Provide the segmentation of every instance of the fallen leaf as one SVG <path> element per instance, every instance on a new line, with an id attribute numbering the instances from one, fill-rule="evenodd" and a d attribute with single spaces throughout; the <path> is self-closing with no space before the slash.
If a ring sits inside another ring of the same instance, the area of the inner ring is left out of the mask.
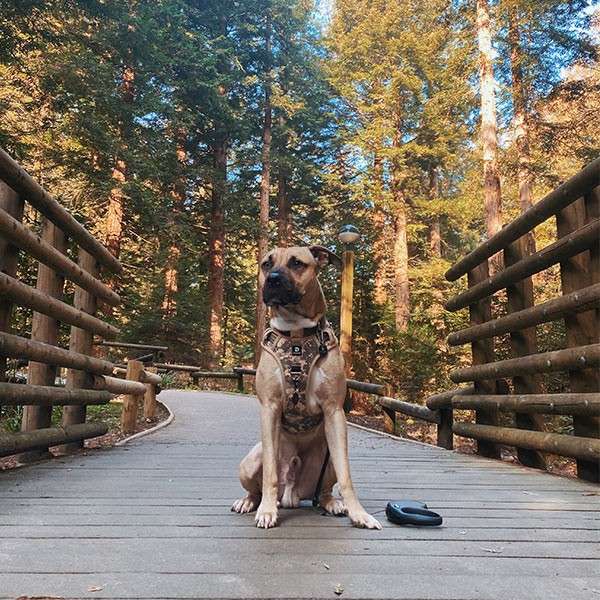
<path id="1" fill-rule="evenodd" d="M 498 554 L 503 552 L 503 548 L 481 548 L 486 552 L 492 553 L 494 554 Z"/>
<path id="2" fill-rule="evenodd" d="M 330 569 L 330 567 L 327 563 L 323 563 L 323 567 L 328 570 Z"/>
<path id="3" fill-rule="evenodd" d="M 339 596 L 344 592 L 344 589 L 342 585 L 338 583 L 335 588 L 334 591 L 335 594 Z"/>
<path id="4" fill-rule="evenodd" d="M 98 592 L 103 590 L 105 588 L 102 586 L 91 586 L 86 590 L 89 592 Z"/>
<path id="5" fill-rule="evenodd" d="M 600 495 L 600 492 L 590 491 L 589 492 L 585 492 L 581 495 L 586 496 L 596 496 Z"/>

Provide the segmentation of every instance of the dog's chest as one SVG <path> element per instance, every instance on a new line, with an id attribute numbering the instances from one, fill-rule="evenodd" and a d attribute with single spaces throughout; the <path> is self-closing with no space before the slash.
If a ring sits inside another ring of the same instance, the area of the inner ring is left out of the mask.
<path id="1" fill-rule="evenodd" d="M 291 433 L 299 433 L 311 430 L 320 424 L 324 418 L 322 412 L 315 413 L 315 407 L 307 400 L 307 389 L 312 369 L 322 355 L 324 345 L 327 352 L 338 344 L 332 330 L 328 327 L 321 332 L 321 340 L 315 335 L 299 338 L 287 337 L 272 329 L 266 330 L 262 346 L 277 359 L 283 375 L 283 387 L 284 393 L 283 404 L 282 425 L 285 430 Z"/>

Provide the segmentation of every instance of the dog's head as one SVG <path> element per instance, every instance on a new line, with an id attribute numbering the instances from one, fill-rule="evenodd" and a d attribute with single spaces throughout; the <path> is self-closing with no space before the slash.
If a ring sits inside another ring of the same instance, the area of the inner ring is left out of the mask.
<path id="1" fill-rule="evenodd" d="M 267 306 L 282 306 L 299 304 L 306 293 L 315 282 L 320 268 L 329 264 L 341 267 L 341 262 L 338 256 L 324 247 L 320 246 L 300 247 L 275 248 L 267 253 L 263 258 L 260 265 L 260 284 L 262 288 L 263 300 Z"/>

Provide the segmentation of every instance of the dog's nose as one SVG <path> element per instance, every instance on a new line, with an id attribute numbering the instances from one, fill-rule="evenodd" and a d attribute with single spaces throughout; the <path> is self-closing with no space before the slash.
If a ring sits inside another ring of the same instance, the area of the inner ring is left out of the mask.
<path id="1" fill-rule="evenodd" d="M 281 285 L 281 276 L 280 272 L 276 271 L 273 271 L 268 275 L 267 280 L 269 285 L 273 286 L 277 286 Z"/>

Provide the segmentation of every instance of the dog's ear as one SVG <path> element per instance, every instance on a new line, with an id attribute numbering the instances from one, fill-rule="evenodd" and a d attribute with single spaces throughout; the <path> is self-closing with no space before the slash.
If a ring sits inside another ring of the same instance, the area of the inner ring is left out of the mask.
<path id="1" fill-rule="evenodd" d="M 319 267 L 323 267 L 329 264 L 333 265 L 337 268 L 340 269 L 342 265 L 341 259 L 334 253 L 325 247 L 317 245 L 314 245 L 309 248 Z"/>

